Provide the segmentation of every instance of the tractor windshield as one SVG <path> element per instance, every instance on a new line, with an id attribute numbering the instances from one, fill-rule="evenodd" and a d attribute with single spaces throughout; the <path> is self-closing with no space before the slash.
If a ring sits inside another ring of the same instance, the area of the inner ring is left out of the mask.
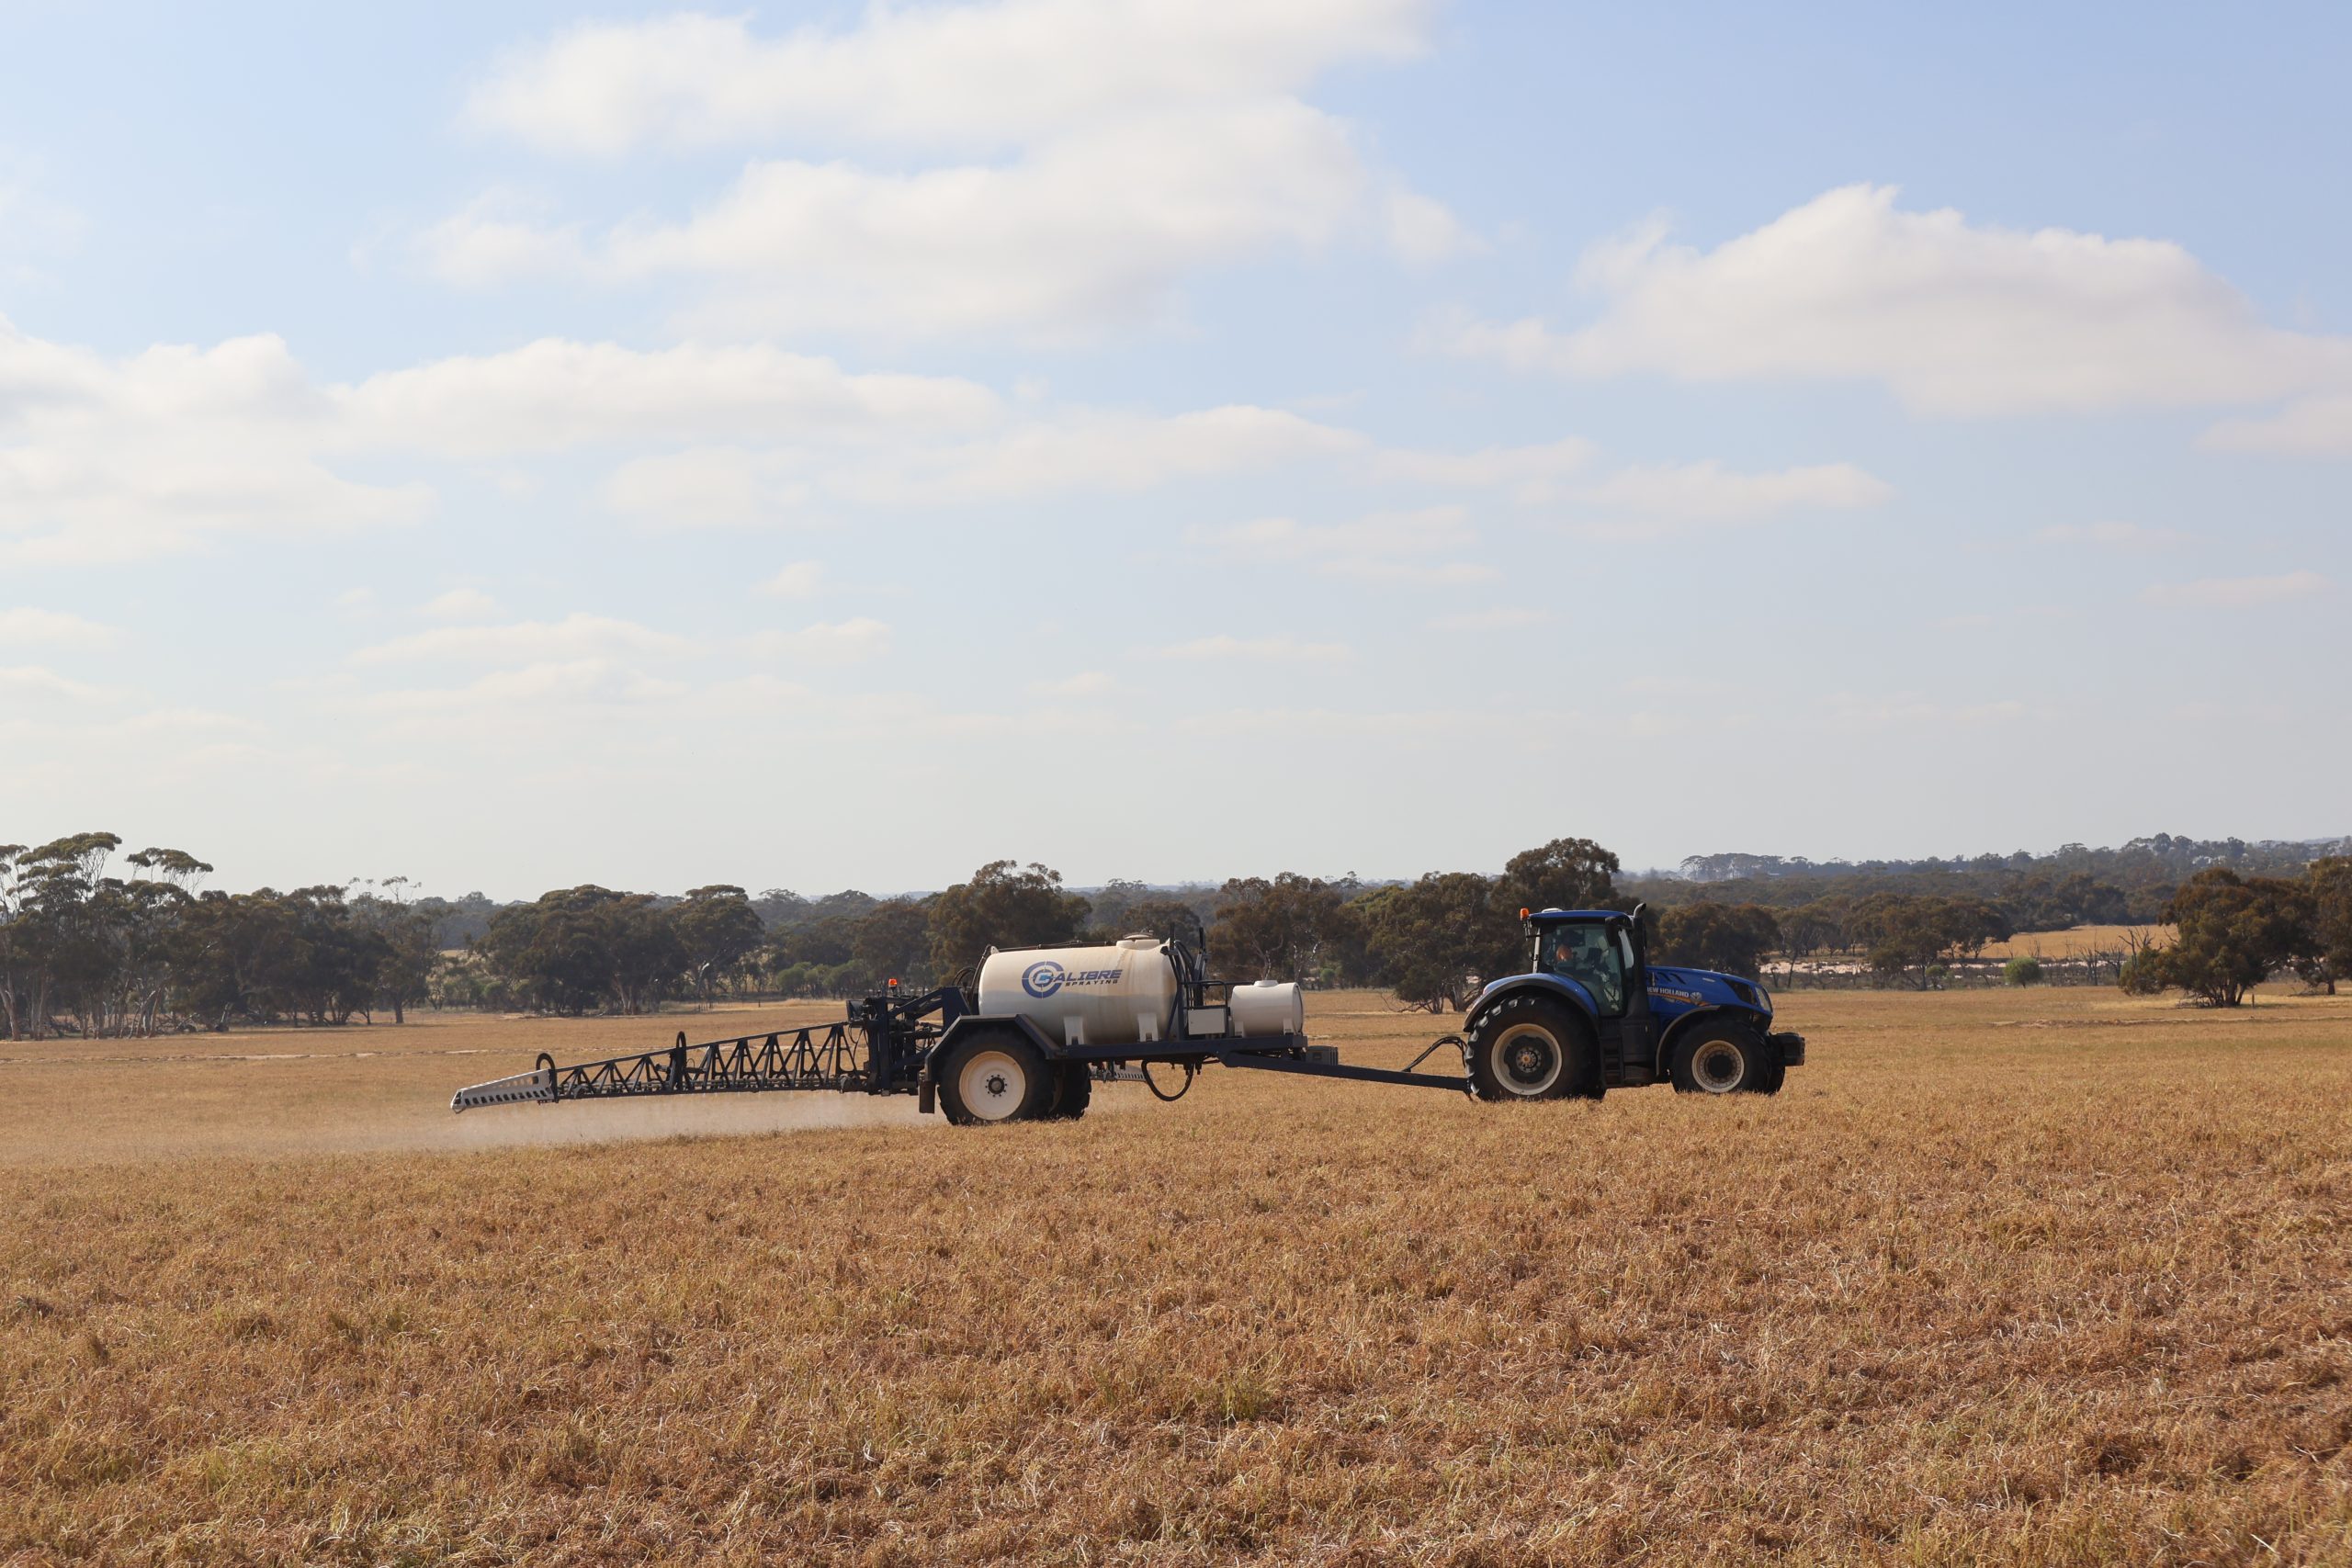
<path id="1" fill-rule="evenodd" d="M 1538 939 L 1537 964 L 1541 970 L 1577 980 L 1590 992 L 1602 1013 L 1615 1017 L 1625 1009 L 1625 963 L 1618 946 L 1602 924 L 1556 925 L 1543 932 Z"/>

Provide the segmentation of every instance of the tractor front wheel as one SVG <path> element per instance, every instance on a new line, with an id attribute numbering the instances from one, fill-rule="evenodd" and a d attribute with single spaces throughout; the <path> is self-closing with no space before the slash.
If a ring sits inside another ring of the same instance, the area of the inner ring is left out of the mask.
<path id="1" fill-rule="evenodd" d="M 1753 1030 L 1727 1020 L 1696 1023 L 1677 1042 L 1671 1056 L 1671 1080 L 1677 1093 L 1771 1093 L 1780 1087 L 1779 1061 L 1774 1048 Z"/>
<path id="2" fill-rule="evenodd" d="M 972 1037 L 956 1047 L 938 1078 L 939 1105 L 949 1122 L 956 1125 L 986 1124 L 1041 1119 L 1056 1105 L 1057 1084 L 1056 1070 L 1028 1040 L 1010 1032 L 991 1032 Z"/>
<path id="3" fill-rule="evenodd" d="M 1569 1096 L 1599 1099 L 1603 1089 L 1598 1057 L 1582 1023 L 1561 1003 L 1535 995 L 1507 996 L 1483 1012 L 1469 1032 L 1466 1055 L 1475 1095 L 1490 1101 L 1554 1100 Z"/>

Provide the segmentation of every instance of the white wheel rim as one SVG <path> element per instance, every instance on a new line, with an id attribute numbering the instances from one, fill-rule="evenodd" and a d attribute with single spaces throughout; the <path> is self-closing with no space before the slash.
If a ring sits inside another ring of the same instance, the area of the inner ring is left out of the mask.
<path id="1" fill-rule="evenodd" d="M 1692 1059 L 1692 1077 L 1699 1088 L 1707 1092 L 1716 1094 L 1732 1092 L 1738 1088 L 1745 1075 L 1745 1055 L 1736 1045 L 1725 1041 L 1713 1041 L 1701 1045 Z"/>
<path id="2" fill-rule="evenodd" d="M 970 1055 L 959 1072 L 958 1089 L 965 1107 L 978 1121 L 1001 1122 L 1017 1114 L 1027 1096 L 1027 1075 L 1022 1063 L 1008 1052 L 988 1048 Z"/>
<path id="3" fill-rule="evenodd" d="M 1542 1095 L 1557 1084 L 1565 1067 L 1565 1051 L 1550 1031 L 1534 1023 L 1519 1023 L 1503 1030 L 1492 1049 L 1491 1062 L 1496 1080 L 1511 1095 L 1528 1097 Z"/>

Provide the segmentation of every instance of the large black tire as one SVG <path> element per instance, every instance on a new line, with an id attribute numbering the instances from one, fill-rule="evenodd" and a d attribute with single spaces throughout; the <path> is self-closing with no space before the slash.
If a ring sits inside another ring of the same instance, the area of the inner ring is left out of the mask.
<path id="1" fill-rule="evenodd" d="M 1777 1052 L 1754 1028 L 1734 1019 L 1717 1018 L 1699 1021 L 1679 1037 L 1671 1054 L 1670 1075 L 1677 1093 L 1771 1093 L 1779 1088 L 1781 1069 Z"/>
<path id="2" fill-rule="evenodd" d="M 950 1122 L 956 1125 L 989 1124 L 1043 1119 L 1055 1106 L 1058 1087 L 1057 1071 L 1027 1039 L 1012 1031 L 992 1031 L 960 1041 L 938 1075 L 939 1106 Z"/>
<path id="3" fill-rule="evenodd" d="M 1481 1013 L 1468 1032 L 1464 1052 L 1475 1095 L 1481 1100 L 1497 1101 L 1552 1100 L 1571 1097 L 1599 1099 L 1604 1091 L 1599 1057 L 1589 1026 L 1567 1006 L 1540 994 L 1524 992 L 1504 997 Z"/>
<path id="4" fill-rule="evenodd" d="M 1046 1119 L 1054 1120 L 1075 1120 L 1083 1116 L 1091 1104 L 1093 1083 L 1090 1064 L 1065 1060 L 1057 1068 L 1057 1098 Z"/>

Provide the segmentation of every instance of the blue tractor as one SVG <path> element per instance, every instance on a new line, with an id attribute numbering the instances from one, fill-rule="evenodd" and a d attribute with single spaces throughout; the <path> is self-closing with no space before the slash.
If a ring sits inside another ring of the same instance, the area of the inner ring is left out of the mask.
<path id="1" fill-rule="evenodd" d="M 1804 1062 L 1804 1042 L 1800 1034 L 1773 1031 L 1773 1000 L 1761 986 L 1738 976 L 1695 969 L 1651 966 L 1644 910 L 1546 910 L 1520 912 L 1532 955 L 1528 971 L 1487 984 L 1469 1007 L 1462 1047 L 1473 1093 L 1488 1101 L 1600 1097 L 1607 1089 L 1670 1081 L 1678 1092 L 1772 1094 L 1781 1088 L 1786 1069 Z"/>

